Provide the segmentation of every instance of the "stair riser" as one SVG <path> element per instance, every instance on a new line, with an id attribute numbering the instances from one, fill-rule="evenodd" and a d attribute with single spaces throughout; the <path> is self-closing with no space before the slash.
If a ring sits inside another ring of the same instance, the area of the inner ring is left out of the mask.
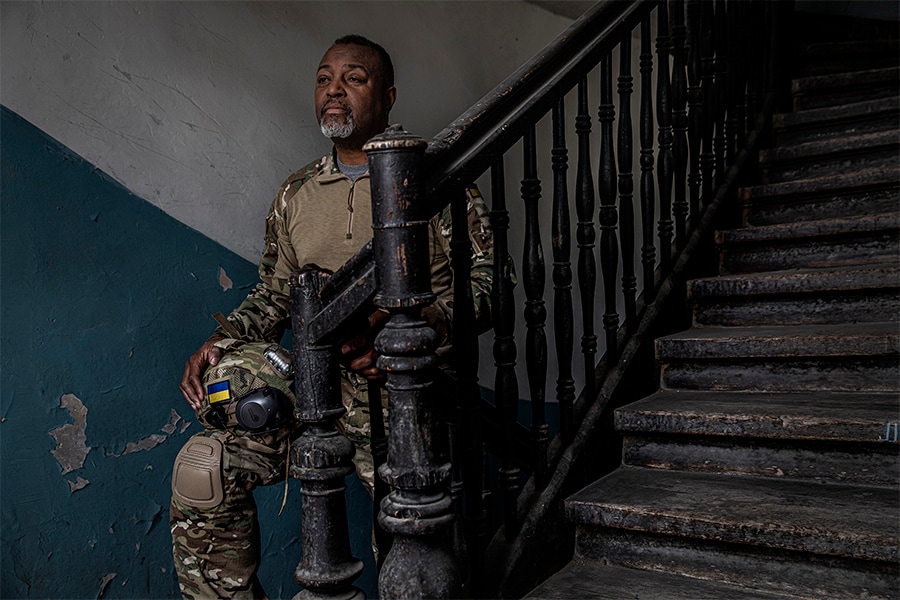
<path id="1" fill-rule="evenodd" d="M 899 191 L 895 186 L 879 190 L 861 191 L 854 193 L 817 198 L 804 198 L 800 199 L 778 198 L 776 202 L 768 202 L 764 199 L 748 203 L 743 210 L 743 226 L 758 226 L 797 222 L 807 219 L 813 214 L 818 218 L 825 219 L 866 214 L 888 213 L 897 209 Z"/>
<path id="2" fill-rule="evenodd" d="M 851 392 L 861 390 L 877 392 L 900 392 L 900 370 L 897 365 L 897 358 L 865 359 L 766 361 L 715 362 L 709 361 L 685 362 L 663 365 L 661 377 L 663 389 L 678 389 L 724 391 L 770 391 L 774 392 L 837 391 Z"/>
<path id="3" fill-rule="evenodd" d="M 775 135 L 776 143 L 780 145 L 806 142 L 895 129 L 898 125 L 900 114 L 896 111 L 887 111 L 873 113 L 858 118 L 818 124 L 813 124 L 798 126 L 780 127 L 775 129 Z"/>
<path id="4" fill-rule="evenodd" d="M 850 322 L 861 322 L 896 321 L 900 312 L 900 297 L 895 290 L 874 290 L 863 293 L 836 296 L 833 292 L 822 292 L 827 295 L 797 295 L 775 298 L 754 296 L 719 301 L 705 300 L 694 305 L 694 321 L 697 326 L 750 326 L 773 325 L 836 324 Z"/>
<path id="5" fill-rule="evenodd" d="M 631 568 L 685 575 L 696 578 L 726 581 L 754 590 L 778 592 L 800 598 L 836 598 L 849 599 L 896 598 L 898 571 L 897 565 L 886 563 L 869 563 L 768 549 L 757 549 L 742 545 L 648 534 L 579 525 L 576 535 L 576 554 L 585 558 Z"/>
<path id="6" fill-rule="evenodd" d="M 880 232 L 847 238 L 795 239 L 790 242 L 731 245 L 720 249 L 720 273 L 727 274 L 770 271 L 803 268 L 834 267 L 869 264 L 875 262 L 887 262 L 895 259 L 900 251 L 900 242 L 897 231 Z"/>
<path id="7" fill-rule="evenodd" d="M 896 82 L 889 83 L 878 83 L 870 85 L 862 85 L 811 91 L 793 96 L 793 109 L 796 111 L 827 107 L 872 100 L 893 97 L 898 94 Z"/>
<path id="8" fill-rule="evenodd" d="M 877 147 L 864 153 L 856 153 L 839 155 L 817 156 L 804 160 L 790 161 L 780 161 L 762 165 L 762 175 L 764 183 L 774 183 L 799 179 L 805 179 L 852 172 L 862 169 L 896 166 L 899 147 L 891 146 L 889 147 Z"/>
<path id="9" fill-rule="evenodd" d="M 767 440 L 713 439 L 709 437 L 671 438 L 660 436 L 650 438 L 630 433 L 624 437 L 623 462 L 628 465 L 655 468 L 748 475 L 787 477 L 854 484 L 895 486 L 900 485 L 900 458 L 895 445 L 884 442 L 873 447 L 839 445 L 810 442 L 782 442 Z"/>

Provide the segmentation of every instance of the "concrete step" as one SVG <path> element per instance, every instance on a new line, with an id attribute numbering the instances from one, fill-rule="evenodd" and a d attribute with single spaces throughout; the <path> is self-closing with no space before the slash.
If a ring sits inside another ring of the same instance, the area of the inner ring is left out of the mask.
<path id="1" fill-rule="evenodd" d="M 798 597 L 861 598 L 891 598 L 897 591 L 900 500 L 896 488 L 819 483 L 782 478 L 753 477 L 624 467 L 584 488 L 566 501 L 567 516 L 577 527 L 576 552 L 585 559 L 604 561 L 612 565 L 645 569 L 725 582 L 767 592 L 777 592 Z"/>
<path id="2" fill-rule="evenodd" d="M 687 282 L 688 297 L 693 309 L 694 323 L 699 326 L 737 326 L 823 324 L 855 322 L 896 321 L 900 316 L 900 265 L 896 261 L 892 263 L 825 269 L 798 269 L 697 279 Z"/>
<path id="3" fill-rule="evenodd" d="M 797 79 L 792 82 L 793 107 L 795 111 L 840 105 L 863 100 L 869 100 L 900 95 L 900 67 L 895 67 L 825 75 Z"/>
<path id="4" fill-rule="evenodd" d="M 810 43 L 798 49 L 798 60 L 801 70 L 800 75 L 806 77 L 851 72 L 866 69 L 884 68 L 897 66 L 900 55 L 900 45 L 897 40 L 876 40 Z"/>
<path id="5" fill-rule="evenodd" d="M 626 465 L 670 469 L 798 478 L 869 485 L 900 486 L 900 395 L 863 392 L 767 393 L 691 391 L 663 391 L 618 409 L 615 414 L 616 430 L 624 436 L 623 461 Z"/>
<path id="6" fill-rule="evenodd" d="M 900 194 L 900 162 L 894 160 L 887 164 L 841 173 L 740 188 L 739 197 L 742 204 L 743 224 L 756 226 L 831 218 L 896 211 Z"/>
<path id="7" fill-rule="evenodd" d="M 833 138 L 777 147 L 760 152 L 760 165 L 762 172 L 763 183 L 775 183 L 799 179 L 806 179 L 831 175 L 844 175 L 867 169 L 880 168 L 889 168 L 900 169 L 898 158 L 900 154 L 900 130 L 886 130 L 839 138 Z"/>
<path id="8" fill-rule="evenodd" d="M 836 138 L 876 131 L 895 130 L 900 124 L 900 97 L 889 97 L 878 99 L 868 99 L 843 105 L 773 115 L 773 126 L 777 145 L 806 142 L 819 139 Z"/>
<path id="9" fill-rule="evenodd" d="M 727 274 L 770 271 L 798 268 L 825 268 L 895 262 L 900 251 L 900 212 L 876 214 L 863 214 L 858 216 L 817 220 L 808 220 L 792 223 L 756 226 L 716 232 L 716 240 L 720 254 L 720 274 Z"/>
<path id="10" fill-rule="evenodd" d="M 660 362 L 663 389 L 726 391 L 851 391 L 900 392 L 900 333 L 896 322 L 854 323 L 855 324 L 752 327 L 701 327 L 656 339 L 656 353 Z"/>
<path id="11" fill-rule="evenodd" d="M 619 600 L 630 598 L 645 600 L 721 600 L 727 598 L 739 598 L 747 600 L 769 600 L 784 599 L 783 595 L 760 592 L 724 583 L 651 571 L 631 569 L 604 564 L 598 561 L 592 561 L 576 558 L 564 568 L 529 593 L 525 598 L 551 600 Z"/>

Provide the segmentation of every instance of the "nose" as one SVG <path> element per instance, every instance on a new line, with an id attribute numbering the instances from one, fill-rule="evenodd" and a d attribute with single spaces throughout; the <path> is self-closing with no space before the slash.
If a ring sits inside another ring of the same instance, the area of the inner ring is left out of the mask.
<path id="1" fill-rule="evenodd" d="M 326 89 L 326 95 L 329 97 L 336 97 L 345 95 L 342 82 L 337 78 L 331 80 Z"/>

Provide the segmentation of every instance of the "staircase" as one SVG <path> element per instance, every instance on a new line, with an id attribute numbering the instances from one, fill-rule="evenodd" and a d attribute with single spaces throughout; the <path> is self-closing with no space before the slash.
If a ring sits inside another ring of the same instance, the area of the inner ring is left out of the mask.
<path id="1" fill-rule="evenodd" d="M 774 117 L 773 147 L 760 153 L 761 184 L 739 190 L 743 206 L 741 227 L 716 233 L 720 275 L 687 283 L 694 325 L 686 331 L 656 340 L 656 356 L 662 371 L 659 392 L 615 411 L 615 427 L 623 440 L 622 467 L 568 498 L 566 512 L 576 529 L 575 556 L 569 565 L 529 593 L 530 598 L 900 598 L 900 264 L 900 119 L 896 40 L 875 43 L 808 44 L 792 88 L 794 110 Z"/>

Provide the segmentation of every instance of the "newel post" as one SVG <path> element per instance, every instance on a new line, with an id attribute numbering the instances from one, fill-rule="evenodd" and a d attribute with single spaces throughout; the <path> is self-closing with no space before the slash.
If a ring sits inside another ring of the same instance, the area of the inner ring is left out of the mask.
<path id="1" fill-rule="evenodd" d="M 293 600 L 362 600 L 366 596 L 351 583 L 362 573 L 363 563 L 351 555 L 346 510 L 344 478 L 354 471 L 352 460 L 354 449 L 351 442 L 337 431 L 336 422 L 346 412 L 341 401 L 337 356 L 332 345 L 311 343 L 306 334 L 307 324 L 322 308 L 321 291 L 327 277 L 321 270 L 305 268 L 292 273 L 291 281 L 292 324 L 297 400 L 295 415 L 306 427 L 300 437 L 292 443 L 290 473 L 302 482 L 302 558 L 295 572 L 295 579 L 306 588 L 295 596 Z"/>
<path id="2" fill-rule="evenodd" d="M 446 490 L 451 465 L 440 460 L 435 451 L 433 415 L 433 369 L 436 363 L 437 333 L 422 319 L 422 309 L 436 300 L 431 288 L 428 222 L 421 176 L 421 166 L 426 143 L 395 125 L 365 144 L 370 169 L 377 291 L 373 302 L 390 313 L 390 320 L 375 340 L 379 368 L 385 372 L 389 403 L 389 438 L 387 462 L 378 472 L 393 490 L 382 502 L 378 520 L 384 529 L 394 534 L 394 542 L 379 575 L 379 597 L 384 598 L 444 598 L 459 597 L 460 579 L 455 561 L 446 542 L 446 528 L 452 522 L 451 500 Z"/>

